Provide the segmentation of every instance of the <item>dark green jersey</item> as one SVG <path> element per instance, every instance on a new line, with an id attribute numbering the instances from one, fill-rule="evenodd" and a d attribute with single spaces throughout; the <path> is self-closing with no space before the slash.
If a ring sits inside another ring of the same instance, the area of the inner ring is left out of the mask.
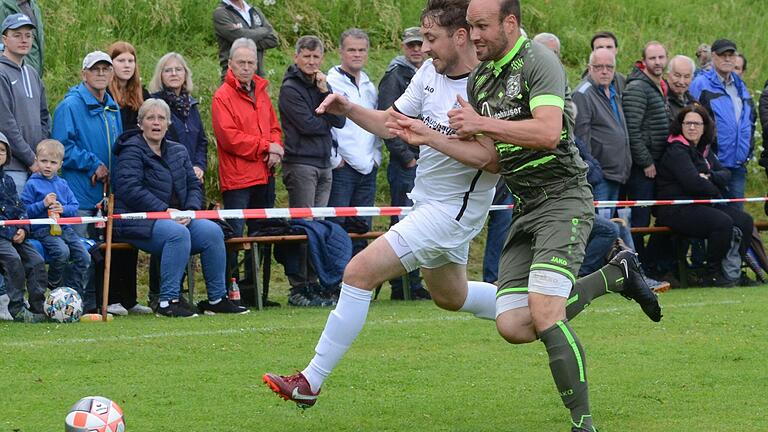
<path id="1" fill-rule="evenodd" d="M 588 167 L 578 155 L 578 151 L 572 139 L 573 117 L 570 104 L 565 104 L 567 80 L 564 70 L 558 58 L 545 46 L 521 37 L 513 49 L 499 61 L 483 61 L 470 75 L 468 83 L 468 98 L 475 110 L 485 116 L 512 121 L 532 119 L 532 111 L 539 106 L 556 106 L 564 110 L 560 144 L 552 151 L 530 150 L 511 143 L 496 142 L 496 149 L 499 155 L 501 172 L 510 190 L 519 195 L 538 195 L 560 187 L 564 181 L 585 175 Z"/>

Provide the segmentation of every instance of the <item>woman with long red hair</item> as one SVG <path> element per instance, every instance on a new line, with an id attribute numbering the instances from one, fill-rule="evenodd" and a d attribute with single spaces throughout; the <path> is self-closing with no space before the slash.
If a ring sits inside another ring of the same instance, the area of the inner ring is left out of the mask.
<path id="1" fill-rule="evenodd" d="M 145 99 L 149 98 L 149 94 L 142 85 L 135 47 L 127 42 L 119 41 L 112 44 L 107 51 L 112 59 L 114 71 L 113 79 L 108 88 L 110 94 L 120 107 L 123 126 L 124 131 L 138 128 L 138 111 Z"/>

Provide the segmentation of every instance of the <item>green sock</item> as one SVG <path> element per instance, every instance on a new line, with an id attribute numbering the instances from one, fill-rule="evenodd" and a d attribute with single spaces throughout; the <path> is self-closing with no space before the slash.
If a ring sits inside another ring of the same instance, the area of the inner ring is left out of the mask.
<path id="1" fill-rule="evenodd" d="M 619 292 L 623 290 L 624 274 L 619 266 L 611 264 L 607 264 L 599 270 L 577 280 L 572 289 L 566 307 L 566 317 L 569 321 L 574 318 L 590 304 L 594 299 L 603 295 L 609 292 Z"/>
<path id="2" fill-rule="evenodd" d="M 592 431 L 592 418 L 590 413 L 585 354 L 579 340 L 570 327 L 568 321 L 564 320 L 543 331 L 539 335 L 547 350 L 550 368 L 558 391 L 564 404 L 570 411 L 573 424 L 576 428 Z"/>

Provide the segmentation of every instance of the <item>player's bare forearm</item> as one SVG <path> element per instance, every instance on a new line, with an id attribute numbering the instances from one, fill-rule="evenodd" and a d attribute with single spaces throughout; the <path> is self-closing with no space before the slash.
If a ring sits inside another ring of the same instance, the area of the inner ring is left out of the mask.
<path id="1" fill-rule="evenodd" d="M 484 135 L 500 142 L 510 143 L 525 148 L 536 150 L 554 150 L 560 142 L 562 127 L 562 110 L 556 107 L 538 107 L 534 113 L 534 118 L 529 120 L 513 121 L 502 120 L 484 117 L 482 127 Z"/>
<path id="2" fill-rule="evenodd" d="M 376 110 L 363 107 L 357 104 L 353 104 L 347 115 L 348 120 L 349 119 L 365 130 L 381 138 L 386 139 L 393 138 L 394 136 L 384 124 L 391 119 L 390 112 L 392 107 L 385 111 Z"/>
<path id="3" fill-rule="evenodd" d="M 460 139 L 456 136 L 451 137 L 440 134 L 425 144 L 465 165 L 493 173 L 498 173 L 500 168 L 498 162 L 498 155 L 493 140 L 487 137 L 479 136 L 467 139 Z"/>

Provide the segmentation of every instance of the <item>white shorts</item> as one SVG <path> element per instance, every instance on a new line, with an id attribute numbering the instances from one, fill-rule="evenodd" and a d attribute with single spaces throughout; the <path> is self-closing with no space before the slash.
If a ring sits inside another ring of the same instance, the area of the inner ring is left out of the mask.
<path id="1" fill-rule="evenodd" d="M 407 216 L 392 227 L 384 236 L 398 256 L 408 272 L 412 271 L 420 267 L 427 268 L 437 268 L 450 263 L 465 265 L 468 261 L 469 247 L 472 239 L 481 231 L 482 227 L 468 227 L 457 221 L 436 204 L 431 203 L 415 204 L 413 209 Z"/>

